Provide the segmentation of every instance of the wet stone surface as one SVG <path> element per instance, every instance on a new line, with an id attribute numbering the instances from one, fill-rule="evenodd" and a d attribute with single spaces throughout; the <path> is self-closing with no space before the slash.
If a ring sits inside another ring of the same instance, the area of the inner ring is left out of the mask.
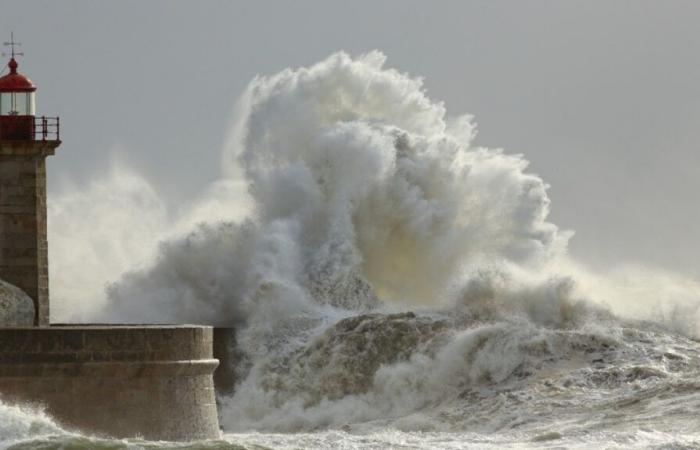
<path id="1" fill-rule="evenodd" d="M 30 326 L 34 323 L 35 311 L 33 300 L 25 293 L 20 289 L 4 281 L 0 280 L 0 326 Z"/>

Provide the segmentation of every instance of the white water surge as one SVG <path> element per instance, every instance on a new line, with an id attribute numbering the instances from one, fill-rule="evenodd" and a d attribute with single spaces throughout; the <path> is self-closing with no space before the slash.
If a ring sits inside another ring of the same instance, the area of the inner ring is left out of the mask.
<path id="1" fill-rule="evenodd" d="M 152 208 L 158 215 L 139 236 L 166 236 L 152 264 L 127 273 L 109 288 L 102 307 L 89 319 L 125 322 L 191 322 L 238 326 L 238 382 L 234 396 L 222 400 L 221 421 L 226 433 L 293 432 L 298 434 L 228 434 L 226 440 L 242 445 L 260 444 L 272 447 L 437 447 L 533 445 L 606 445 L 632 447 L 673 441 L 682 446 L 698 442 L 700 347 L 696 342 L 700 286 L 677 276 L 626 269 L 605 277 L 583 270 L 566 255 L 570 235 L 547 221 L 549 201 L 543 179 L 526 172 L 527 161 L 521 156 L 473 146 L 475 128 L 469 116 L 448 116 L 444 105 L 427 97 L 420 80 L 384 67 L 385 55 L 374 52 L 355 58 L 340 52 L 313 66 L 254 79 L 240 101 L 230 145 L 224 157 L 229 173 L 171 229 L 163 230 L 162 206 L 137 208 L 132 221 L 142 223 Z M 244 199 L 234 183 L 245 181 L 247 213 L 231 212 Z M 71 270 L 59 254 L 51 256 L 57 270 Z M 154 251 L 137 250 L 141 264 Z M 183 224 L 204 223 L 183 235 Z M 95 201 L 90 191 L 75 204 Z M 70 213 L 70 202 L 58 200 L 63 212 Z M 218 217 L 242 217 L 246 219 L 221 222 Z M 139 204 L 152 204 L 150 193 Z"/>

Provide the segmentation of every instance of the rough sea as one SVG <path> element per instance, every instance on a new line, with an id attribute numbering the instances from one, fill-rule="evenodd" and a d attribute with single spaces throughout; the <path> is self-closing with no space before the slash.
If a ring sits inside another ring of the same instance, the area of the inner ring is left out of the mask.
<path id="1" fill-rule="evenodd" d="M 41 411 L 0 404 L 0 447 L 16 449 L 183 449 L 187 448 L 240 449 L 700 448 L 700 361 L 699 324 L 700 284 L 677 275 L 640 266 L 587 268 L 567 252 L 572 233 L 548 221 L 547 183 L 528 171 L 524 156 L 474 145 L 476 128 L 470 116 L 449 116 L 443 103 L 430 99 L 419 79 L 385 67 L 385 55 L 373 52 L 353 58 L 341 52 L 311 66 L 255 78 L 239 101 L 219 186 L 232 180 L 243 185 L 243 194 L 217 190 L 202 201 L 196 225 L 164 236 L 150 262 L 127 271 L 103 293 L 85 321 L 193 323 L 237 326 L 236 389 L 232 397 L 220 398 L 221 440 L 185 444 L 101 439 L 63 429 Z M 72 204 L 83 210 L 83 201 L 107 202 L 99 193 L 124 191 L 100 188 L 54 204 L 55 225 L 64 226 Z M 147 217 L 154 203 L 148 192 L 132 182 L 125 195 L 134 194 L 134 224 L 160 223 Z M 215 220 L 216 212 L 241 201 L 238 195 L 246 195 L 247 212 L 234 220 Z"/>

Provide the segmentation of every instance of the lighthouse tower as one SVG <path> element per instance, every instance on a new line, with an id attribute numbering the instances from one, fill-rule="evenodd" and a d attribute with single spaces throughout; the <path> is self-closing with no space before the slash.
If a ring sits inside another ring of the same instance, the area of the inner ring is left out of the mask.
<path id="1" fill-rule="evenodd" d="M 36 87 L 30 79 L 19 72 L 16 57 L 22 54 L 15 51 L 18 45 L 13 38 L 6 44 L 11 49 L 9 62 L 3 71 L 10 72 L 0 77 L 0 279 L 20 288 L 33 299 L 36 314 L 34 324 L 38 326 L 49 326 L 48 267 L 46 191 L 46 173 L 45 160 L 47 156 L 52 155 L 60 144 L 58 118 L 37 117 L 35 113 Z"/>

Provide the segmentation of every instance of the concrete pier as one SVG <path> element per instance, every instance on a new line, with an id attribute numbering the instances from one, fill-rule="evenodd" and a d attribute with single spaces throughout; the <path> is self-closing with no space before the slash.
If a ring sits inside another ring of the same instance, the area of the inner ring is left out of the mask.
<path id="1" fill-rule="evenodd" d="M 219 363 L 212 355 L 213 329 L 205 326 L 169 326 L 56 325 L 49 327 L 0 328 L 0 396 L 4 402 L 37 405 L 42 407 L 64 427 L 100 436 L 122 438 L 138 437 L 150 440 L 185 441 L 218 438 L 219 430 L 212 374 Z"/>

